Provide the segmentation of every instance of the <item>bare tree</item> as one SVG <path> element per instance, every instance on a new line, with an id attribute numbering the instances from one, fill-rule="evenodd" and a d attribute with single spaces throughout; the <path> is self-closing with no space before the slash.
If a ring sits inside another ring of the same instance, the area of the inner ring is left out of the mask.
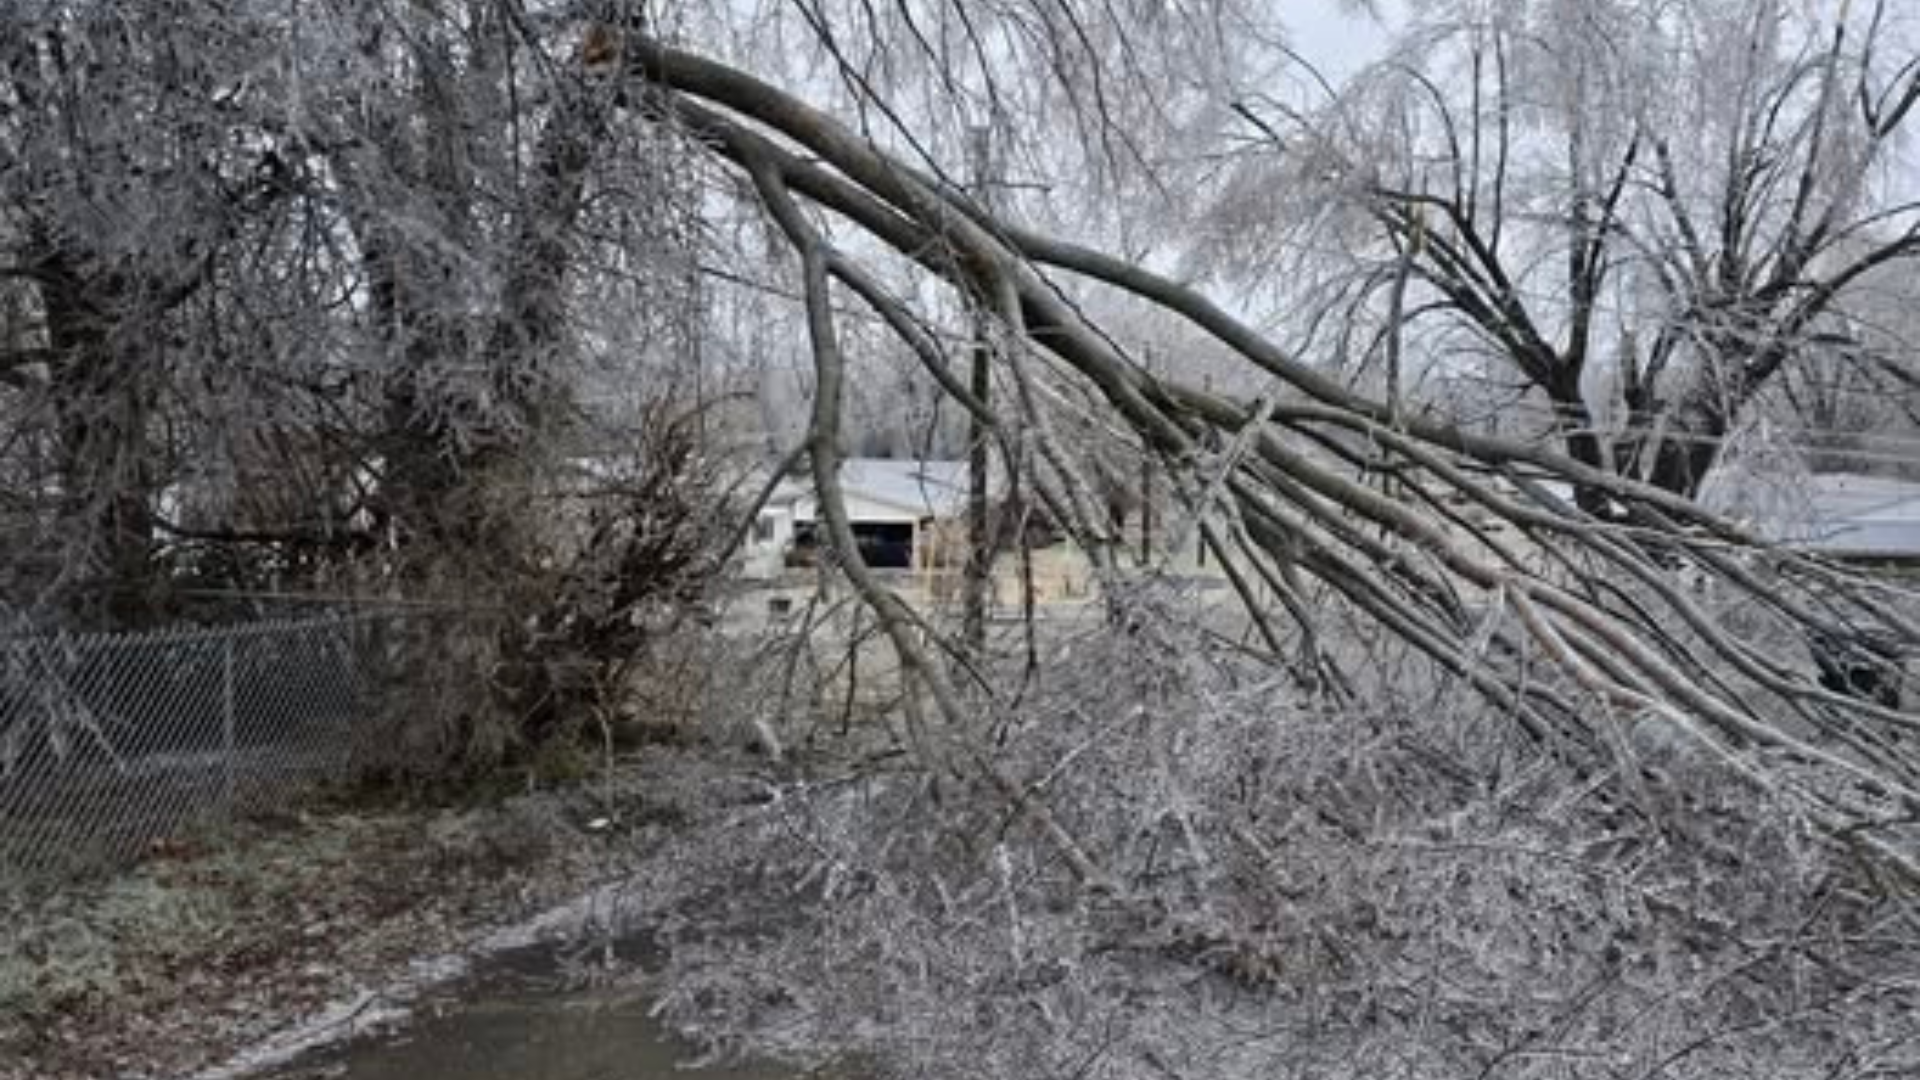
<path id="1" fill-rule="evenodd" d="M 1404 310 L 1378 340 L 1397 340 L 1401 320 L 1433 343 L 1462 327 L 1483 364 L 1536 394 L 1544 419 L 1577 461 L 1694 495 L 1739 416 L 1784 371 L 1831 351 L 1827 336 L 1873 270 L 1920 254 L 1915 194 L 1903 168 L 1904 136 L 1920 86 L 1909 63 L 1911 28 L 1883 2 L 1829 17 L 1789 3 L 1627 3 L 1428 6 L 1432 17 L 1407 28 L 1398 50 L 1324 109 L 1304 110 L 1248 94 L 1239 112 L 1268 147 L 1226 185 L 1238 224 L 1292 190 L 1336 201 L 1343 211 L 1293 214 L 1274 224 L 1304 244 L 1290 258 L 1338 268 L 1323 287 L 1354 312 L 1376 307 L 1405 259 L 1416 278 Z M 1580 490 L 1588 509 L 1605 511 L 1600 491 Z"/>

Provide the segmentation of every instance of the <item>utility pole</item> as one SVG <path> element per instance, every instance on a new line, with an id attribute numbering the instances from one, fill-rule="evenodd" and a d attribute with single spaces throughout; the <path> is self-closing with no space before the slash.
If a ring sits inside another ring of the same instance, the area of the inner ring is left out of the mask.
<path id="1" fill-rule="evenodd" d="M 963 636 L 966 648 L 977 656 L 985 650 L 987 602 L 991 579 L 993 549 L 989 499 L 990 466 L 987 425 L 979 415 L 970 413 L 968 432 L 969 483 L 967 513 L 967 557 L 963 573 Z M 989 402 L 991 389 L 990 317 L 983 298 L 974 298 L 975 339 L 971 347 L 970 391 L 983 408 Z M 991 210 L 991 127 L 979 126 L 969 129 L 972 194 L 983 209 Z"/>

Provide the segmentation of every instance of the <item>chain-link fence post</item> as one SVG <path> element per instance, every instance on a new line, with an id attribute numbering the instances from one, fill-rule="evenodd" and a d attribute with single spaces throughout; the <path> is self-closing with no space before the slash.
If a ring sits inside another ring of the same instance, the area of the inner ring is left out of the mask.
<path id="1" fill-rule="evenodd" d="M 228 825 L 232 825 L 236 816 L 237 792 L 236 700 L 234 670 L 234 636 L 226 636 L 222 642 L 222 705 L 223 815 Z"/>

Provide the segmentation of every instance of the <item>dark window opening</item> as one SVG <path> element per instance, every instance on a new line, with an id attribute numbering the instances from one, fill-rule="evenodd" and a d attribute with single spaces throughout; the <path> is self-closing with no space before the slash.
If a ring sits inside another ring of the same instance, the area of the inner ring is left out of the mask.
<path id="1" fill-rule="evenodd" d="M 887 523 L 855 522 L 852 527 L 862 558 L 871 567 L 878 569 L 910 569 L 913 564 L 913 525 L 909 523 Z"/>

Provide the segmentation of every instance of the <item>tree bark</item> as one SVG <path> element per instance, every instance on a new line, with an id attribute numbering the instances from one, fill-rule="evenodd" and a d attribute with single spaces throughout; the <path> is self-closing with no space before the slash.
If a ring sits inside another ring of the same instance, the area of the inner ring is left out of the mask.
<path id="1" fill-rule="evenodd" d="M 151 375 L 122 324 L 128 287 L 123 276 L 111 272 L 89 281 L 72 256 L 50 251 L 37 259 L 37 281 L 44 310 L 51 358 L 51 398 L 54 410 L 55 470 L 59 487 L 56 535 L 69 545 L 54 596 L 68 615 L 85 626 L 119 629 L 146 623 L 156 614 L 158 579 L 153 560 L 155 532 L 154 481 L 148 443 L 148 420 L 152 405 Z"/>

